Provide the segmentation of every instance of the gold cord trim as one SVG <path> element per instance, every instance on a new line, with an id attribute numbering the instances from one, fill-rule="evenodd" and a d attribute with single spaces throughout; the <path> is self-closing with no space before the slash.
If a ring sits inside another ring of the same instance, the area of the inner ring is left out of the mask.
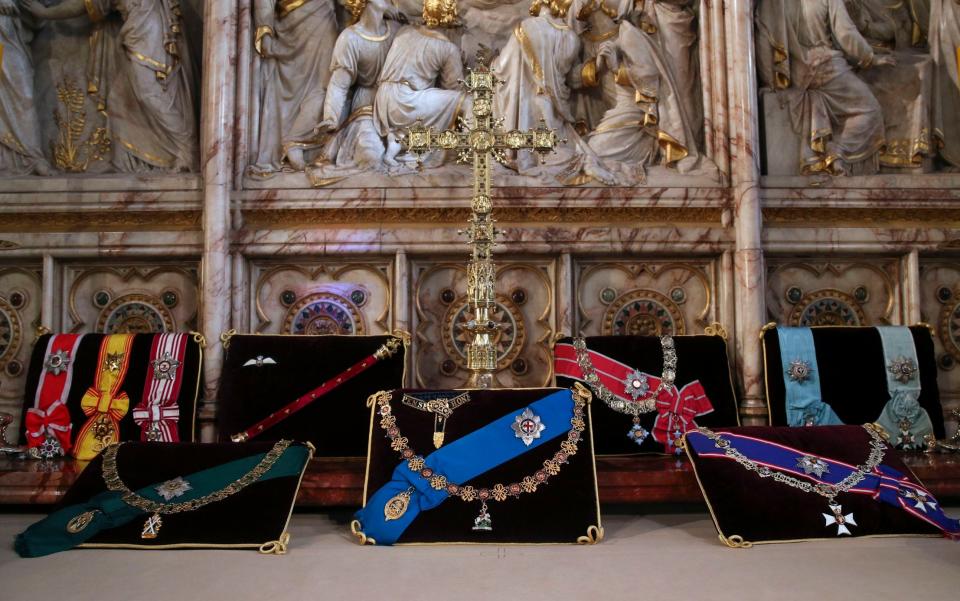
<path id="1" fill-rule="evenodd" d="M 266 542 L 258 548 L 258 552 L 262 554 L 283 555 L 287 554 L 288 550 L 288 545 L 291 537 L 288 532 L 283 532 L 278 540 Z"/>

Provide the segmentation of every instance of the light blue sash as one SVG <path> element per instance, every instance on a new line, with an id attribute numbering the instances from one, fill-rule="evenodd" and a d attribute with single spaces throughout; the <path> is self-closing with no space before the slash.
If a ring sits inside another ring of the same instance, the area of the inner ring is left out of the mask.
<path id="1" fill-rule="evenodd" d="M 912 334 L 907 327 L 876 327 L 880 335 L 883 347 L 884 365 L 890 398 L 876 422 L 890 435 L 890 443 L 908 449 L 924 447 L 923 437 L 933 433 L 932 423 L 928 414 L 918 403 L 921 390 L 918 358 Z M 897 370 L 898 366 L 907 366 L 913 370 L 909 377 L 903 372 Z"/>
<path id="2" fill-rule="evenodd" d="M 778 327 L 777 332 L 780 345 L 781 366 L 785 385 L 786 409 L 787 421 L 789 426 L 820 425 L 842 425 L 843 423 L 830 406 L 823 402 L 813 335 L 810 328 L 794 327 Z M 792 379 L 791 374 L 797 364 L 806 367 L 805 377 Z"/>
<path id="3" fill-rule="evenodd" d="M 523 408 L 513 411 L 477 430 L 444 446 L 425 457 L 425 464 L 437 474 L 445 476 L 450 483 L 464 484 L 482 474 L 558 437 L 566 435 L 571 428 L 574 405 L 571 390 L 560 390 L 531 404 L 529 408 L 540 418 L 545 427 L 539 438 L 534 439 L 528 447 L 511 428 Z M 434 490 L 427 479 L 408 468 L 404 460 L 394 470 L 392 480 L 374 493 L 355 517 L 361 524 L 360 530 L 379 544 L 394 544 L 420 513 L 437 507 L 449 497 L 445 490 Z M 406 513 L 396 519 L 386 520 L 385 508 L 388 501 L 403 492 L 412 490 Z"/>

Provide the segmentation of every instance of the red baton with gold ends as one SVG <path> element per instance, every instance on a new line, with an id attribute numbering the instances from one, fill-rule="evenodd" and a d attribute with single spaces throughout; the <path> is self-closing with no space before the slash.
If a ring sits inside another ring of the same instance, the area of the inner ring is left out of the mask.
<path id="1" fill-rule="evenodd" d="M 275 412 L 246 430 L 230 437 L 233 442 L 246 442 L 279 423 L 371 367 L 377 363 L 396 354 L 403 343 L 400 338 L 393 338 L 380 347 L 371 355 L 363 359 L 337 375 Z"/>

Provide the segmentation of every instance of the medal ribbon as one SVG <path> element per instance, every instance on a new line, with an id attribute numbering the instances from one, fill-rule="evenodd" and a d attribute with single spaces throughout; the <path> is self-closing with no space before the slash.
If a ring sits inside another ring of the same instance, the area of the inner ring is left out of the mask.
<path id="1" fill-rule="evenodd" d="M 486 472 L 514 459 L 550 441 L 567 434 L 573 415 L 574 403 L 571 390 L 562 390 L 553 393 L 527 406 L 538 416 L 546 427 L 538 438 L 533 439 L 529 446 L 516 436 L 511 427 L 524 408 L 513 411 L 433 452 L 424 458 L 425 466 L 446 477 L 448 481 L 463 485 Z M 355 514 L 364 534 L 378 544 L 389 545 L 395 543 L 421 512 L 428 511 L 442 504 L 448 497 L 446 490 L 433 490 L 428 479 L 409 469 L 404 459 L 394 470 L 391 481 L 372 494 L 363 508 Z M 385 507 L 392 498 L 412 489 L 406 511 L 396 519 L 386 520 Z"/>
<path id="2" fill-rule="evenodd" d="M 130 363 L 130 351 L 133 339 L 133 334 L 106 335 L 101 344 L 98 360 L 98 370 L 93 387 L 88 389 L 81 400 L 81 407 L 88 420 L 79 432 L 73 455 L 79 460 L 93 459 L 107 444 L 120 441 L 119 422 L 126 414 L 129 408 L 129 399 L 126 393 L 120 390 Z"/>
<path id="3" fill-rule="evenodd" d="M 84 543 L 103 531 L 122 526 L 149 513 L 123 502 L 123 492 L 105 491 L 80 504 L 69 506 L 52 513 L 17 536 L 15 542 L 15 548 L 20 557 L 39 557 L 66 550 Z M 266 453 L 261 453 L 236 460 L 182 477 L 189 483 L 191 489 L 174 500 L 179 503 L 203 497 L 237 480 L 252 470 L 264 457 Z M 309 447 L 302 445 L 291 445 L 257 482 L 299 475 L 310 457 Z M 135 491 L 137 495 L 156 502 L 167 502 L 156 489 L 164 483 L 158 482 Z M 88 525 L 77 533 L 67 531 L 67 525 L 75 518 L 86 512 L 94 512 Z"/>
<path id="4" fill-rule="evenodd" d="M 402 343 L 401 339 L 393 338 L 379 348 L 371 355 L 365 358 L 298 398 L 242 432 L 231 436 L 231 440 L 235 442 L 244 442 L 258 435 L 286 419 L 291 415 L 301 410 L 312 403 L 373 366 L 378 362 L 393 356 L 399 349 Z"/>
<path id="5" fill-rule="evenodd" d="M 787 423 L 791 426 L 816 425 L 844 425 L 830 406 L 823 401 L 814 341 L 811 328 L 802 327 L 778 327 L 777 331 L 780 347 L 781 366 L 785 387 Z M 790 378 L 791 366 L 795 361 L 806 365 L 808 374 L 802 379 Z"/>
<path id="6" fill-rule="evenodd" d="M 816 483 L 837 484 L 856 471 L 856 466 L 787 446 L 753 437 L 721 431 L 722 436 L 747 458 L 759 465 Z M 960 539 L 960 521 L 947 517 L 932 494 L 922 486 L 911 481 L 907 476 L 888 466 L 881 464 L 847 492 L 868 495 L 875 500 L 900 508 L 940 529 L 947 538 Z M 684 439 L 697 452 L 698 456 L 734 460 L 716 447 L 711 439 L 699 431 L 690 431 Z M 805 473 L 796 463 L 803 457 L 810 457 L 821 461 L 829 468 L 820 476 Z M 916 497 L 929 499 L 922 503 Z"/>
<path id="7" fill-rule="evenodd" d="M 678 431 L 685 433 L 697 427 L 693 418 L 712 412 L 713 408 L 711 403 L 699 381 L 695 381 L 686 385 L 678 391 L 675 385 L 669 390 L 661 391 L 656 402 L 658 413 L 651 434 L 655 440 L 668 447 L 676 444 L 671 436 L 673 432 Z M 651 384 L 652 388 L 660 384 Z"/>
<path id="8" fill-rule="evenodd" d="M 659 393 L 656 402 L 658 413 L 652 433 L 655 440 L 666 446 L 673 444 L 669 434 L 678 426 L 684 433 L 697 427 L 694 418 L 710 413 L 714 410 L 712 404 L 699 380 L 694 380 L 679 390 L 674 386 Z M 629 404 L 637 402 L 626 391 L 626 383 L 638 373 L 645 377 L 648 385 L 648 391 L 656 390 L 660 385 L 660 378 L 643 372 L 603 354 L 588 349 L 588 353 L 595 372 L 604 386 L 619 399 Z M 577 359 L 576 350 L 571 344 L 557 344 L 555 348 L 555 375 L 570 377 L 588 384 Z M 639 398 L 646 398 L 647 392 Z"/>
<path id="9" fill-rule="evenodd" d="M 927 412 L 918 404 L 921 388 L 919 369 L 919 362 L 913 337 L 908 327 L 876 327 L 882 342 L 884 358 L 884 366 L 890 399 L 885 405 L 877 422 L 898 445 L 902 445 L 906 448 L 918 448 L 924 445 L 923 440 L 925 435 L 933 433 L 933 425 Z M 904 361 L 915 369 L 906 382 L 900 381 L 890 367 Z M 901 420 L 909 421 L 908 433 L 912 440 L 903 440 L 904 430 L 900 424 Z"/>
<path id="10" fill-rule="evenodd" d="M 60 334 L 49 337 L 44 357 L 44 365 L 39 379 L 33 408 L 28 409 L 24 419 L 27 436 L 27 447 L 32 448 L 39 447 L 49 435 L 58 440 L 64 452 L 70 450 L 72 425 L 66 405 L 72 382 L 74 370 L 74 362 L 82 335 L 74 334 Z M 65 362 L 57 374 L 47 368 L 48 359 L 56 353 L 61 353 Z"/>
<path id="11" fill-rule="evenodd" d="M 151 345 L 150 362 L 145 383 L 142 402 L 131 412 L 135 423 L 141 427 L 141 441 L 179 442 L 177 426 L 179 419 L 178 399 L 183 381 L 184 363 L 187 344 L 187 334 L 155 334 Z M 165 361 L 167 370 L 161 369 Z"/>

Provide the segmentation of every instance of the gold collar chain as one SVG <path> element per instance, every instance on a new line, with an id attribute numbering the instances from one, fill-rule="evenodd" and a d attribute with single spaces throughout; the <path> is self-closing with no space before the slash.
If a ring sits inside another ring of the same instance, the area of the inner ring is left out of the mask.
<path id="1" fill-rule="evenodd" d="M 474 530 L 491 530 L 491 520 L 487 510 L 487 501 L 501 502 L 511 498 L 516 498 L 525 493 L 534 493 L 540 485 L 546 484 L 550 477 L 560 473 L 562 465 L 568 463 L 569 458 L 576 455 L 586 424 L 585 418 L 586 406 L 591 397 L 589 390 L 580 383 L 576 383 L 572 393 L 574 404 L 573 416 L 570 421 L 571 427 L 557 452 L 549 459 L 544 461 L 542 468 L 530 476 L 526 476 L 519 481 L 507 484 L 497 483 L 491 487 L 477 488 L 449 482 L 447 478 L 425 465 L 425 459 L 410 447 L 408 438 L 401 434 L 391 407 L 392 392 L 386 391 L 378 392 L 373 398 L 380 416 L 380 425 L 390 440 L 391 448 L 399 453 L 406 462 L 408 469 L 418 474 L 421 478 L 426 479 L 434 490 L 445 491 L 449 497 L 457 497 L 466 502 L 478 500 L 482 503 L 479 516 L 475 521 Z M 414 489 L 412 487 L 387 501 L 384 511 L 386 520 L 398 519 L 405 513 Z"/>

